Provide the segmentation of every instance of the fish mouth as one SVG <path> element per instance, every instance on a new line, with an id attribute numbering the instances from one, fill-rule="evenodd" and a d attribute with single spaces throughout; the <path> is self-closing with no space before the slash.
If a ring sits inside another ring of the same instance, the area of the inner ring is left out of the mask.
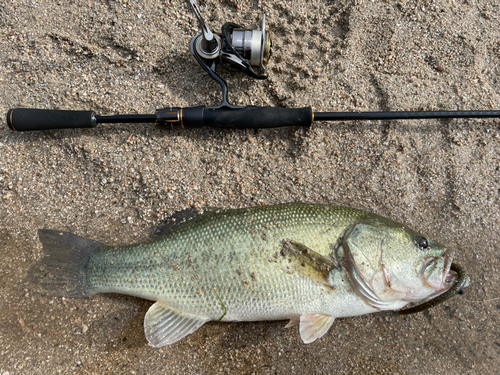
<path id="1" fill-rule="evenodd" d="M 456 282 L 458 277 L 458 275 L 455 271 L 451 270 L 449 270 L 445 278 L 445 284 L 450 286 Z"/>
<path id="2" fill-rule="evenodd" d="M 424 311 L 437 305 L 449 299 L 458 294 L 464 294 L 464 288 L 468 287 L 470 283 L 470 278 L 462 267 L 456 263 L 452 263 L 451 267 L 451 271 L 447 275 L 446 280 L 450 282 L 453 285 L 443 293 L 438 292 L 439 296 L 438 297 L 429 299 L 428 301 L 420 305 L 419 305 L 406 309 L 398 311 L 400 315 L 405 315 L 418 313 Z"/>
<path id="3" fill-rule="evenodd" d="M 459 276 L 457 272 L 453 270 L 449 269 L 444 278 L 444 280 L 440 289 L 436 289 L 436 291 L 428 296 L 428 298 L 432 299 L 433 298 L 441 295 L 447 292 L 458 282 L 458 278 Z"/>
<path id="4" fill-rule="evenodd" d="M 436 290 L 433 296 L 440 294 L 448 290 L 456 281 L 458 276 L 456 272 L 450 269 L 451 267 L 454 255 L 454 251 L 447 251 L 446 253 L 438 257 L 429 256 L 423 263 L 420 270 L 419 275 L 425 286 Z"/>

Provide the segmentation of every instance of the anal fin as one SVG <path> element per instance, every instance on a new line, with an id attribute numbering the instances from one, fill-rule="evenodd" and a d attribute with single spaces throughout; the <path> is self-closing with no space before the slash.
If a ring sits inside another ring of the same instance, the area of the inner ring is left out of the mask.
<path id="1" fill-rule="evenodd" d="M 289 323 L 285 326 L 285 328 L 289 328 L 299 324 L 300 322 L 300 317 L 296 317 L 298 318 L 294 318 L 290 319 Z"/>
<path id="2" fill-rule="evenodd" d="M 315 341 L 316 339 L 320 338 L 328 331 L 335 319 L 336 318 L 325 314 L 307 313 L 303 313 L 300 317 L 300 335 L 304 343 L 308 344 Z"/>
<path id="3" fill-rule="evenodd" d="M 157 302 L 151 306 L 146 314 L 144 321 L 144 325 L 145 335 L 151 347 L 160 347 L 172 344 L 194 332 L 209 320 L 193 316 L 188 314 L 177 312 L 166 307 L 159 302 Z"/>

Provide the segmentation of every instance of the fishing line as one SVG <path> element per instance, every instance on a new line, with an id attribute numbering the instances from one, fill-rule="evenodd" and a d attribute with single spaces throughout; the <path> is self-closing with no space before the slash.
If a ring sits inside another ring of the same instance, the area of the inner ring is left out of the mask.
<path id="1" fill-rule="evenodd" d="M 474 303 L 486 303 L 498 300 L 500 300 L 500 297 L 496 297 L 498 298 L 495 298 L 487 300 L 479 301 L 481 300 L 470 300 L 464 299 L 464 301 Z"/>

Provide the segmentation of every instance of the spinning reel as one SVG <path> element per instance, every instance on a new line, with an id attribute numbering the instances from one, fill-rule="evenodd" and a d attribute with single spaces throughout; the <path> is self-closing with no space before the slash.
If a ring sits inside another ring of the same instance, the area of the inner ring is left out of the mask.
<path id="1" fill-rule="evenodd" d="M 216 69 L 219 64 L 227 64 L 242 71 L 252 77 L 258 79 L 265 79 L 268 77 L 267 70 L 267 65 L 271 56 L 272 47 L 270 33 L 266 30 L 265 17 L 265 12 L 263 16 L 261 29 L 246 29 L 242 26 L 231 22 L 226 22 L 223 26 L 220 34 L 213 33 L 206 24 L 203 18 L 200 10 L 194 0 L 189 1 L 200 24 L 202 32 L 194 36 L 190 43 L 190 50 L 196 60 L 207 72 L 211 78 L 221 85 L 223 97 L 222 104 L 218 107 L 232 107 L 228 101 L 228 91 L 227 82 L 216 73 Z"/>
<path id="2" fill-rule="evenodd" d="M 227 94 L 227 84 L 216 72 L 217 65 L 226 63 L 244 72 L 250 76 L 257 79 L 265 79 L 268 77 L 267 70 L 267 65 L 271 56 L 272 47 L 270 34 L 266 29 L 265 12 L 263 16 L 261 29 L 245 29 L 243 26 L 230 22 L 224 24 L 220 34 L 212 33 L 206 24 L 196 3 L 192 0 L 189 1 L 200 24 L 202 32 L 193 37 L 190 43 L 190 48 L 191 52 L 199 64 L 207 71 L 210 76 L 220 84 L 224 92 Z M 224 94 L 223 102 L 227 103 L 227 96 Z M 258 73 L 254 70 L 257 69 Z"/>

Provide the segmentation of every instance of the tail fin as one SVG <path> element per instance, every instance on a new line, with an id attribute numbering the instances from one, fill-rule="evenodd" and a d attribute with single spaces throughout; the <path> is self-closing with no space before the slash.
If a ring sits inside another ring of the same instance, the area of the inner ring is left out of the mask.
<path id="1" fill-rule="evenodd" d="M 99 242 L 87 239 L 70 233 L 53 230 L 40 229 L 38 233 L 45 255 L 41 261 L 32 266 L 28 272 L 27 281 L 29 283 L 30 289 L 34 288 L 45 294 L 52 296 L 79 297 L 84 297 L 93 294 L 89 292 L 87 283 L 85 270 L 91 255 L 98 248 L 103 245 Z"/>

